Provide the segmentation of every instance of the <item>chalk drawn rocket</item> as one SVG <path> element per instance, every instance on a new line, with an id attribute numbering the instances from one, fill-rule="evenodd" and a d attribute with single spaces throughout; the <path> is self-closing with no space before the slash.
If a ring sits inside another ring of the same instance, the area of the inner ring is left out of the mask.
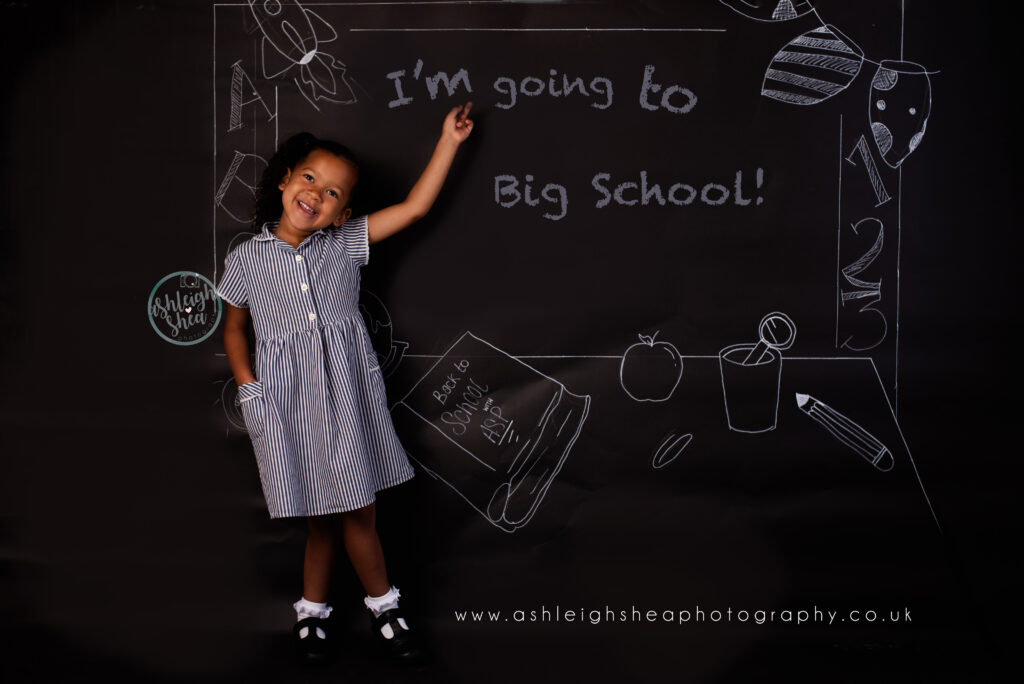
<path id="1" fill-rule="evenodd" d="M 268 79 L 278 78 L 290 70 L 297 69 L 299 75 L 293 78 L 303 96 L 317 109 L 317 102 L 323 100 L 339 104 L 352 104 L 357 98 L 345 77 L 346 65 L 324 51 L 323 46 L 339 38 L 336 30 L 315 12 L 304 8 L 295 0 L 249 0 L 248 4 L 264 37 L 261 45 L 263 76 Z"/>

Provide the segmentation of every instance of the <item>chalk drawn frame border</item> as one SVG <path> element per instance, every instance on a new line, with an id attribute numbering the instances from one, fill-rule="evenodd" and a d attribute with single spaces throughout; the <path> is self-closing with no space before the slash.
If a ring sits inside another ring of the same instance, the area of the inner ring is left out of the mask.
<path id="1" fill-rule="evenodd" d="M 214 284 L 200 273 L 193 271 L 176 271 L 167 275 L 157 282 L 151 291 L 147 300 L 147 317 L 153 328 L 163 340 L 179 346 L 190 346 L 198 344 L 206 340 L 218 329 L 223 313 L 223 308 L 220 297 L 215 294 L 213 298 L 216 304 L 216 318 L 208 331 L 196 340 L 186 341 L 176 340 L 167 336 L 158 327 L 152 316 L 152 308 L 153 298 L 160 286 L 172 278 L 184 275 L 200 278 L 207 284 L 212 292 L 216 291 Z"/>
<path id="2" fill-rule="evenodd" d="M 899 339 L 900 301 L 900 250 L 897 246 L 896 271 L 896 327 L 892 391 L 883 380 L 875 359 L 871 356 L 853 356 L 791 357 L 803 358 L 868 361 L 883 389 L 883 394 L 896 423 L 922 492 L 941 534 L 942 528 L 903 436 L 896 413 L 899 399 L 900 347 Z M 629 32 L 726 32 L 728 29 L 714 28 L 610 27 L 605 28 L 583 27 L 446 27 L 424 28 L 396 27 L 358 28 L 348 27 L 348 32 L 408 32 L 419 31 L 442 32 Z M 212 4 L 213 43 L 212 82 L 214 121 L 217 113 L 217 8 L 242 6 L 239 2 L 219 2 Z M 901 242 L 902 230 L 902 163 L 897 169 L 897 182 L 900 192 L 897 196 L 897 245 Z M 841 197 L 843 180 L 842 163 L 845 157 L 842 142 L 844 116 L 839 116 L 839 165 L 837 194 Z M 213 203 L 213 270 L 215 280 L 218 268 L 216 219 L 218 206 Z M 385 4 L 394 5 L 429 5 L 438 3 L 413 0 L 395 0 L 391 2 L 368 2 L 354 3 L 361 5 Z M 900 1 L 900 22 L 899 59 L 904 60 L 903 27 L 905 23 L 905 3 Z M 521 360 L 525 358 L 602 358 L 588 355 L 533 355 L 512 357 Z M 498 0 L 449 0 L 443 4 L 506 4 Z M 213 134 L 213 156 L 216 169 L 218 143 L 217 127 L 215 123 Z M 338 2 L 320 2 L 317 6 L 332 6 L 350 4 Z M 836 325 L 838 337 L 838 278 L 841 270 L 837 266 L 837 308 Z M 838 223 L 837 232 L 841 230 L 842 220 L 840 201 Z M 714 356 L 684 356 L 681 358 L 718 358 Z M 429 355 L 411 354 L 406 357 L 433 357 Z M 277 131 L 275 127 L 275 148 L 277 144 Z M 214 188 L 218 184 L 215 177 Z M 837 264 L 839 259 L 837 246 Z"/>

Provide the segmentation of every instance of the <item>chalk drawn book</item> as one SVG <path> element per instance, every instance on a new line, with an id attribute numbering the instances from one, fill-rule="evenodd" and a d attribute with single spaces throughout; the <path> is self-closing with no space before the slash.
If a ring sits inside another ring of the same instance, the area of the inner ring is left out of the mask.
<path id="1" fill-rule="evenodd" d="M 567 458 L 585 422 L 590 407 L 590 396 L 573 394 L 564 385 L 468 332 L 462 334 L 406 395 L 392 409 L 393 419 L 411 459 L 429 474 L 445 482 L 492 524 L 510 533 L 529 522 Z"/>

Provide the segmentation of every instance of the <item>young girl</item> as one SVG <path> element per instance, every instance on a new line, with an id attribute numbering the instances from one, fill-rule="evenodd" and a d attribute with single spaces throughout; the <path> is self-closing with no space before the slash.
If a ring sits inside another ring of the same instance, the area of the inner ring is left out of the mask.
<path id="1" fill-rule="evenodd" d="M 420 648 L 398 608 L 399 591 L 389 583 L 375 523 L 375 492 L 407 481 L 414 473 L 391 423 L 379 364 L 359 310 L 359 268 L 368 262 L 368 246 L 397 232 L 424 216 L 437 197 L 458 147 L 472 132 L 468 103 L 449 112 L 430 162 L 403 202 L 352 220 L 349 200 L 358 177 L 358 168 L 346 147 L 302 133 L 286 141 L 270 161 L 257 192 L 256 236 L 229 252 L 217 291 L 226 304 L 224 345 L 238 388 L 243 416 L 254 447 L 264 494 L 271 518 L 302 516 L 308 519 L 301 599 L 294 604 L 298 619 L 293 632 L 300 657 L 307 661 L 326 661 L 333 650 L 327 598 L 334 548 L 339 537 L 366 593 L 375 635 L 391 658 L 406 662 L 420 657 Z M 256 373 L 251 367 L 246 328 L 250 312 L 256 339 Z"/>

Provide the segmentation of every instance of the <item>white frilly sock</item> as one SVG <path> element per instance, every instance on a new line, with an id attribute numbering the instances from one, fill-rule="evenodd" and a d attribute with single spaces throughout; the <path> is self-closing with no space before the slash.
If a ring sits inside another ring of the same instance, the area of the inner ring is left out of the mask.
<path id="1" fill-rule="evenodd" d="M 377 597 L 372 597 L 368 595 L 364 598 L 364 604 L 369 608 L 376 618 L 386 611 L 398 607 L 399 590 L 395 587 L 391 586 L 388 592 L 381 596 Z"/>
<path id="2" fill-rule="evenodd" d="M 293 604 L 293 608 L 296 610 L 297 618 L 297 622 L 309 617 L 314 617 L 324 619 L 328 618 L 333 608 L 326 603 L 320 603 L 309 601 L 304 598 L 302 598 Z M 305 639 L 308 633 L 308 627 L 301 627 L 299 637 Z M 327 638 L 322 628 L 318 627 L 316 629 L 318 637 L 322 639 Z"/>
<path id="3" fill-rule="evenodd" d="M 390 590 L 384 595 L 377 597 L 372 597 L 368 595 L 364 598 L 364 603 L 371 611 L 375 617 L 379 617 L 380 615 L 388 610 L 398 607 L 399 590 L 395 587 L 391 586 Z M 390 624 L 384 624 L 381 628 L 382 634 L 389 639 L 394 636 L 394 632 Z M 409 630 L 408 625 L 403 617 L 399 617 L 398 621 L 402 628 Z"/>

